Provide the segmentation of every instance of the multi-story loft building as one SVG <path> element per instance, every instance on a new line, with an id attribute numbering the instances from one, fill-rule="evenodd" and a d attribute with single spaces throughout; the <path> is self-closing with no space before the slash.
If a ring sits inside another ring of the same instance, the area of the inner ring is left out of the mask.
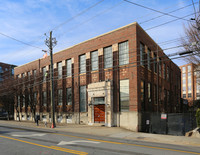
<path id="1" fill-rule="evenodd" d="M 200 98 L 200 70 L 199 66 L 192 63 L 188 64 L 185 65 L 181 66 L 180 65 L 181 73 L 181 97 L 184 99 L 188 100 L 189 105 L 192 105 L 194 100 L 199 100 Z"/>
<path id="2" fill-rule="evenodd" d="M 55 117 L 57 122 L 68 123 L 82 123 L 87 124 L 102 123 L 108 126 L 119 126 L 136 131 L 141 130 L 142 112 L 163 112 L 167 113 L 179 111 L 180 103 L 180 81 L 181 73 L 179 68 L 166 56 L 162 50 L 137 23 L 133 23 L 73 46 L 57 53 L 53 54 L 54 66 L 54 82 L 55 88 L 54 92 L 55 100 Z M 47 58 L 37 60 L 15 68 L 15 76 L 17 81 L 16 102 L 16 111 L 15 120 L 19 117 L 23 120 L 33 120 L 32 111 L 41 116 L 42 120 L 49 121 L 51 116 L 49 71 L 50 59 L 48 56 Z"/>
<path id="3" fill-rule="evenodd" d="M 14 77 L 14 67 L 17 67 L 14 65 L 8 64 L 0 62 L 0 85 L 2 85 L 5 81 L 9 80 Z"/>
<path id="4" fill-rule="evenodd" d="M 9 104 L 12 104 L 12 106 L 14 101 L 10 94 L 13 94 L 12 90 L 11 85 L 14 83 L 12 83 L 14 80 L 14 67 L 16 67 L 15 65 L 9 64 L 4 63 L 0 62 L 0 112 L 4 111 L 8 111 L 13 113 L 13 107 L 12 109 L 10 105 L 9 107 Z M 13 103 L 10 103 L 11 102 Z"/>

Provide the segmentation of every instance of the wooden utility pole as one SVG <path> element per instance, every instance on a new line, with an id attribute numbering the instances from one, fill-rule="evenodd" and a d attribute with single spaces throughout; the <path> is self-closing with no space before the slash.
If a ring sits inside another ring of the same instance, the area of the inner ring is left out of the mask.
<path id="1" fill-rule="evenodd" d="M 54 94 L 54 80 L 53 65 L 53 48 L 57 43 L 57 42 L 55 38 L 52 38 L 52 31 L 50 31 L 50 35 L 48 40 L 47 38 L 45 41 L 45 44 L 49 47 L 50 59 L 50 79 L 51 95 L 51 118 L 52 126 L 50 127 L 54 128 L 56 127 L 55 120 L 55 109 Z"/>

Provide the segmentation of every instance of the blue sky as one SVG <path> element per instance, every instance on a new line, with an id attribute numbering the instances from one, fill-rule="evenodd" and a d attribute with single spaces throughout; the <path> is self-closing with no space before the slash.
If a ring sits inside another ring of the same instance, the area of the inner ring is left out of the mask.
<path id="1" fill-rule="evenodd" d="M 44 43 L 45 38 L 44 33 L 47 33 L 54 28 L 89 7 L 100 1 L 101 0 L 20 0 L 0 0 L 0 33 L 2 33 L 37 47 L 40 48 L 36 48 L 25 45 L 4 36 L 0 34 L 0 62 L 21 65 L 42 57 L 43 53 L 40 49 L 48 49 Z M 133 22 L 138 22 L 147 33 L 164 49 L 171 47 L 180 45 L 178 38 L 185 36 L 183 26 L 184 24 L 187 28 L 188 21 L 184 20 L 179 20 L 148 30 L 146 29 L 174 20 L 175 18 L 166 15 L 151 21 L 147 21 L 162 14 L 137 6 L 133 5 L 122 0 L 104 0 L 95 7 L 67 23 L 61 26 L 53 31 L 53 37 L 56 37 L 58 44 L 54 49 L 54 53 L 89 39 Z M 130 0 L 130 1 L 167 13 L 179 9 L 181 9 L 170 14 L 179 17 L 183 17 L 194 13 L 194 9 L 192 4 L 192 0 L 170 0 L 166 1 L 158 0 Z M 175 49 L 163 51 L 167 54 L 181 51 L 184 49 L 177 48 L 173 48 Z M 173 60 L 177 65 L 181 65 L 187 63 L 182 59 Z M 198 0 L 194 0 L 196 11 L 199 7 Z M 171 43 L 166 43 L 166 41 L 176 39 Z M 184 18 L 189 20 L 193 15 Z"/>

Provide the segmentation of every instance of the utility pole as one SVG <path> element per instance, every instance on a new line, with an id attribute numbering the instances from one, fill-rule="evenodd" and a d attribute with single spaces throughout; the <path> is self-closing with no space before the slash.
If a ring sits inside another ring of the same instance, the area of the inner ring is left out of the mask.
<path id="1" fill-rule="evenodd" d="M 57 43 L 56 39 L 54 38 L 52 38 L 52 31 L 50 31 L 50 35 L 49 38 L 46 38 L 45 43 L 49 48 L 50 56 L 50 79 L 51 95 L 51 118 L 52 126 L 50 127 L 54 128 L 56 127 L 55 120 L 55 109 L 54 94 L 54 80 L 53 65 L 53 48 Z"/>

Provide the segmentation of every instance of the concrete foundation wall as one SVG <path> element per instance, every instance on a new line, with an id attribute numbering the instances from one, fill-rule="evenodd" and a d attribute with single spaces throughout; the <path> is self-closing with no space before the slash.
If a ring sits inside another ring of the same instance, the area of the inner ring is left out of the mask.
<path id="1" fill-rule="evenodd" d="M 136 131 L 137 133 L 139 124 L 138 121 L 139 123 L 138 116 L 138 112 L 130 111 L 132 112 L 125 112 L 115 113 L 115 117 L 116 119 L 115 123 L 117 123 L 116 126 L 119 126 L 124 128 L 127 129 L 134 131 Z"/>

